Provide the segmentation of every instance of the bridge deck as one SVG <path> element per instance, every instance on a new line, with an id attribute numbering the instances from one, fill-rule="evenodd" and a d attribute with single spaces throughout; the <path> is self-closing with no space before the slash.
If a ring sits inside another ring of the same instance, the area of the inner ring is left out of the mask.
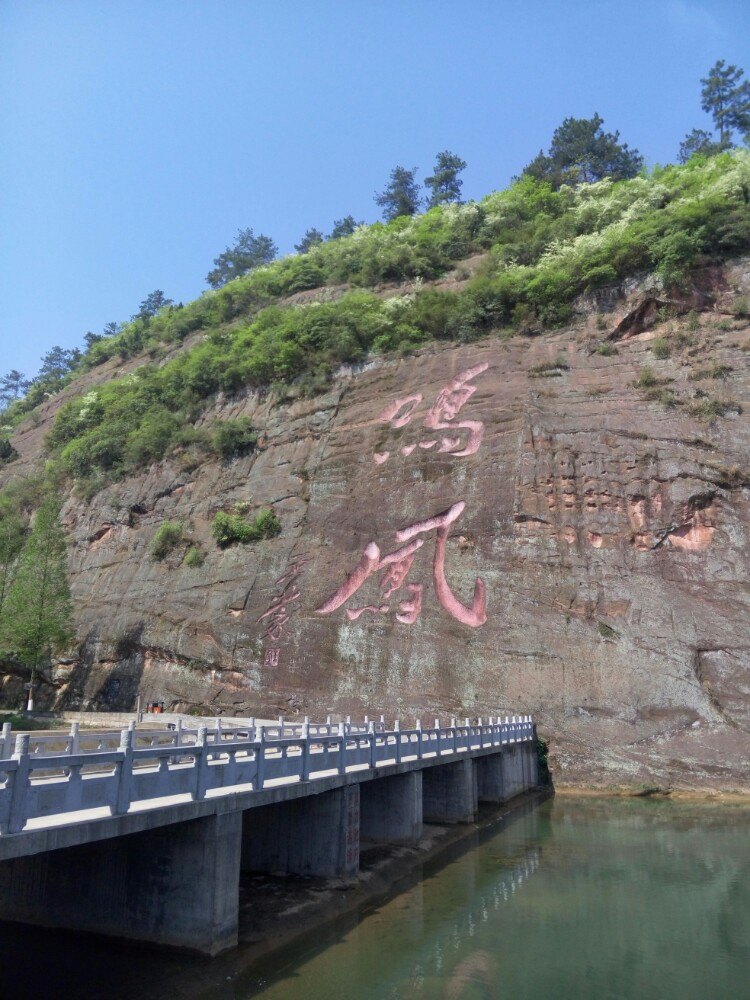
<path id="1" fill-rule="evenodd" d="M 388 730 L 378 723 L 257 727 L 233 732 L 219 726 L 215 730 L 143 732 L 129 729 L 117 733 L 118 749 L 101 749 L 115 734 L 98 734 L 88 747 L 82 733 L 78 739 L 17 737 L 13 754 L 0 760 L 0 860 L 112 837 L 229 810 L 243 810 L 372 779 L 494 752 L 501 746 L 535 739 L 534 725 L 529 717 L 491 720 L 486 724 Z"/>

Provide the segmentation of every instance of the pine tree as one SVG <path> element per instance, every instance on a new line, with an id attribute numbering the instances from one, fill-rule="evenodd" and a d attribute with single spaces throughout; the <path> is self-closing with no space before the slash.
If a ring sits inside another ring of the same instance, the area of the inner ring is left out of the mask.
<path id="1" fill-rule="evenodd" d="M 607 133 L 602 130 L 603 120 L 596 112 L 591 119 L 566 118 L 554 133 L 547 156 L 543 151 L 524 169 L 522 174 L 549 181 L 555 189 L 565 184 L 592 183 L 607 177 L 617 180 L 635 177 L 643 165 L 643 158 L 638 151 L 619 141 L 619 132 Z"/>
<path id="2" fill-rule="evenodd" d="M 159 310 L 173 304 L 173 300 L 167 298 L 164 294 L 162 290 L 157 289 L 151 293 L 141 302 L 138 313 L 131 318 L 136 319 L 141 319 L 147 321 L 157 314 Z"/>
<path id="3" fill-rule="evenodd" d="M 433 176 L 425 178 L 425 185 L 431 192 L 426 207 L 431 208 L 445 203 L 460 202 L 462 182 L 457 175 L 466 168 L 467 163 L 457 155 L 447 151 L 437 153 Z"/>
<path id="4" fill-rule="evenodd" d="M 333 240 L 347 236 L 352 235 L 359 226 L 364 225 L 364 222 L 357 222 L 351 214 L 341 219 L 335 220 L 333 228 L 328 238 L 329 240 Z"/>
<path id="5" fill-rule="evenodd" d="M 685 164 L 695 153 L 709 156 L 722 151 L 721 145 L 714 141 L 711 133 L 702 129 L 693 129 L 685 138 L 680 145 L 679 154 L 679 162 Z"/>
<path id="6" fill-rule="evenodd" d="M 215 268 L 208 273 L 206 280 L 212 288 L 220 288 L 229 281 L 258 267 L 270 263 L 277 255 L 277 246 L 271 238 L 262 234 L 255 236 L 252 229 L 239 230 L 234 246 L 226 248 L 224 252 L 214 259 Z"/>
<path id="7" fill-rule="evenodd" d="M 44 501 L 35 516 L 32 528 L 18 559 L 16 571 L 6 599 L 4 615 L 5 627 L 4 645 L 17 656 L 19 660 L 31 669 L 32 692 L 36 672 L 50 662 L 53 652 L 64 647 L 72 637 L 72 607 L 66 569 L 66 540 L 59 518 L 60 502 L 56 496 L 49 496 Z"/>
<path id="8" fill-rule="evenodd" d="M 8 373 L 0 378 L 0 401 L 7 403 L 14 401 L 26 392 L 30 386 L 30 382 L 26 380 L 23 374 L 17 370 L 13 369 Z"/>
<path id="9" fill-rule="evenodd" d="M 319 230 L 315 228 L 311 228 L 306 231 L 299 244 L 295 244 L 295 250 L 300 254 L 308 252 L 311 248 L 322 243 L 324 239 L 323 233 Z"/>
<path id="10" fill-rule="evenodd" d="M 391 172 L 389 184 L 382 193 L 376 193 L 374 200 L 378 206 L 382 207 L 385 220 L 389 221 L 401 216 L 412 216 L 418 212 L 421 202 L 418 185 L 415 179 L 417 168 L 410 170 L 397 165 Z"/>
<path id="11" fill-rule="evenodd" d="M 733 134 L 736 130 L 743 136 L 750 132 L 750 81 L 743 80 L 744 71 L 736 66 L 726 64 L 724 60 L 718 60 L 710 70 L 708 76 L 702 79 L 701 102 L 702 109 L 713 117 L 715 127 L 719 134 L 719 145 L 721 149 L 729 149 L 733 143 Z"/>

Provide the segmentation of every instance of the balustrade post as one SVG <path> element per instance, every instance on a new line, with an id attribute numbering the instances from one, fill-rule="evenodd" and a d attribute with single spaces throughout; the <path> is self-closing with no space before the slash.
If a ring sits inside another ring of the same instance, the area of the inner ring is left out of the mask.
<path id="1" fill-rule="evenodd" d="M 342 722 L 338 725 L 339 745 L 339 750 L 340 756 L 338 769 L 338 773 L 342 775 L 346 773 L 346 724 Z"/>
<path id="2" fill-rule="evenodd" d="M 265 758 L 265 727 L 261 725 L 256 727 L 254 740 L 256 757 L 256 771 L 255 790 L 262 790 L 264 782 Z"/>
<path id="3" fill-rule="evenodd" d="M 8 828 L 8 833 L 17 833 L 23 830 L 25 823 L 25 799 L 30 767 L 29 746 L 30 738 L 29 734 L 17 734 L 12 759 L 16 761 L 18 765 L 13 775 L 13 780 Z"/>
<path id="4" fill-rule="evenodd" d="M 394 731 L 396 735 L 396 762 L 399 763 L 401 762 L 401 745 L 400 720 L 396 719 L 394 722 Z"/>
<path id="5" fill-rule="evenodd" d="M 208 745 L 208 731 L 206 726 L 199 726 L 195 747 L 195 770 L 196 768 L 194 799 L 199 800 L 204 799 L 207 785 L 207 774 L 209 746 Z"/>
<path id="6" fill-rule="evenodd" d="M 326 727 L 330 728 L 332 724 L 332 718 L 330 714 L 326 716 Z"/>
<path id="7" fill-rule="evenodd" d="M 70 736 L 70 753 L 74 755 L 79 752 L 79 722 L 75 721 L 71 723 Z"/>
<path id="8" fill-rule="evenodd" d="M 450 722 L 452 733 L 452 749 L 454 755 L 457 751 L 457 736 L 456 723 L 457 721 L 455 717 L 451 717 L 451 724 Z"/>
<path id="9" fill-rule="evenodd" d="M 10 756 L 11 736 L 11 723 L 7 722 L 2 725 L 2 734 L 0 737 L 0 759 L 4 759 Z"/>
<path id="10" fill-rule="evenodd" d="M 417 731 L 418 747 L 417 755 L 420 760 L 422 759 L 422 726 L 421 719 L 417 719 L 416 722 L 415 727 Z"/>
<path id="11" fill-rule="evenodd" d="M 352 716 L 348 715 L 345 718 L 345 725 L 346 727 L 345 732 L 348 734 L 351 730 L 351 717 Z"/>
<path id="12" fill-rule="evenodd" d="M 377 764 L 377 750 L 375 728 L 374 722 L 368 722 L 369 745 L 370 755 L 370 767 L 374 769 Z"/>
<path id="13" fill-rule="evenodd" d="M 309 722 L 309 717 L 306 716 L 301 730 L 302 750 L 302 766 L 301 781 L 308 781 L 310 773 L 310 745 Z"/>
<path id="14" fill-rule="evenodd" d="M 113 811 L 117 815 L 127 813 L 130 805 L 131 797 L 132 766 L 133 756 L 133 728 L 129 728 L 121 731 L 119 749 L 122 756 L 119 765 L 117 794 L 115 807 Z"/>

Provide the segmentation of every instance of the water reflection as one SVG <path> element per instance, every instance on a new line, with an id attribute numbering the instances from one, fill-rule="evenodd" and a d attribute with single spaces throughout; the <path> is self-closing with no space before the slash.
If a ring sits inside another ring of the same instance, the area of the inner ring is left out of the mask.
<path id="1" fill-rule="evenodd" d="M 510 996 L 517 998 L 622 998 L 642 1000 L 682 1000 L 746 996 L 750 926 L 750 840 L 746 834 L 750 809 L 623 800 L 584 800 L 552 802 L 490 838 L 422 883 L 418 891 L 409 892 L 377 909 L 341 939 L 315 955 L 297 955 L 293 972 L 235 995 L 290 1000 L 318 995 L 346 996 L 349 989 L 362 1000 L 440 997 L 453 1000 Z"/>
<path id="2" fill-rule="evenodd" d="M 469 841 L 469 849 L 457 849 L 447 863 L 425 866 L 422 880 L 364 913 L 347 917 L 275 956 L 264 965 L 248 968 L 244 950 L 211 961 L 19 927 L 0 926 L 0 996 L 37 997 L 45 994 L 151 998 L 162 997 L 210 1000 L 336 1000 L 353 996 L 360 1000 L 476 1000 L 509 996 L 516 1000 L 580 1000 L 588 997 L 605 1000 L 720 1000 L 747 996 L 750 961 L 750 808 L 626 800 L 556 800 Z"/>

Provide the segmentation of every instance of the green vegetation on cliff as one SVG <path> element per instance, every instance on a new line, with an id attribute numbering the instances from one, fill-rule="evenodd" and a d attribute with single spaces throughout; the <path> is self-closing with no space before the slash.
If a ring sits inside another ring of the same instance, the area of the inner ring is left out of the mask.
<path id="1" fill-rule="evenodd" d="M 528 176 L 477 203 L 443 205 L 420 215 L 362 227 L 347 237 L 314 244 L 308 253 L 279 260 L 236 279 L 184 307 L 167 306 L 149 318 L 137 317 L 117 335 L 94 343 L 83 361 L 90 368 L 116 353 L 125 357 L 148 349 L 156 359 L 165 346 L 179 344 L 192 334 L 193 342 L 165 363 L 146 363 L 132 373 L 69 400 L 61 408 L 47 443 L 63 471 L 81 481 L 88 492 L 189 444 L 230 458 L 253 448 L 252 427 L 217 428 L 212 434 L 195 424 L 215 394 L 291 384 L 296 394 L 318 391 L 339 365 L 362 363 L 372 352 L 410 351 L 433 339 L 469 341 L 497 332 L 538 333 L 571 320 L 576 298 L 640 273 L 656 271 L 667 287 L 683 285 L 696 267 L 745 252 L 750 246 L 750 152 L 737 150 L 621 180 L 554 188 L 549 182 Z M 341 286 L 330 301 L 289 302 L 288 295 L 329 285 Z M 411 282 L 405 293 L 387 297 L 366 289 L 389 282 Z M 425 285 L 453 268 L 459 282 L 440 290 Z M 485 255 L 473 276 L 456 263 L 478 254 Z"/>

